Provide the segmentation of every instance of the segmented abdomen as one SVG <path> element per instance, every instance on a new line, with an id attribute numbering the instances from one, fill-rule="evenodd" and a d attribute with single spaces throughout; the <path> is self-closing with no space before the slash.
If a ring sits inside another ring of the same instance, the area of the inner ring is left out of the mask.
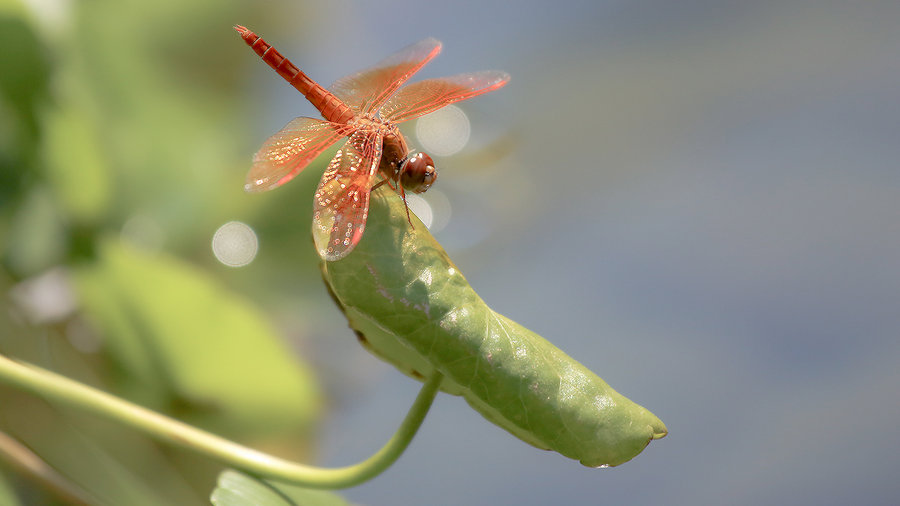
<path id="1" fill-rule="evenodd" d="M 344 124 L 351 120 L 354 116 L 353 110 L 333 94 L 310 78 L 258 35 L 243 26 L 236 25 L 235 29 L 239 32 L 244 41 L 271 67 L 309 100 L 320 112 L 324 119 L 336 123 Z"/>

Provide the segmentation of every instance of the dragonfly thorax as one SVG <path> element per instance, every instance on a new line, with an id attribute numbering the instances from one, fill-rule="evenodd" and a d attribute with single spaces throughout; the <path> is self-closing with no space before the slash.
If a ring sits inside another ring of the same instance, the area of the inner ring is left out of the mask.
<path id="1" fill-rule="evenodd" d="M 370 119 L 367 126 L 384 128 L 382 154 L 379 168 L 384 176 L 394 182 L 402 185 L 404 189 L 417 193 L 421 193 L 427 190 L 436 180 L 436 172 L 432 158 L 424 153 L 418 153 L 412 156 L 406 140 L 396 125 L 376 119 Z"/>

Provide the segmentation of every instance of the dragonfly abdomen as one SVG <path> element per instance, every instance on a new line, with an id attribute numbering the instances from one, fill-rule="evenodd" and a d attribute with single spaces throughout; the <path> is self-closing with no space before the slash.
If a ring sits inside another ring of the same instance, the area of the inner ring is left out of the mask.
<path id="1" fill-rule="evenodd" d="M 267 42 L 250 30 L 237 24 L 235 28 L 240 34 L 243 39 L 263 60 L 296 89 L 302 93 L 320 112 L 324 119 L 336 123 L 345 124 L 355 116 L 351 108 L 329 91 L 310 78 Z"/>

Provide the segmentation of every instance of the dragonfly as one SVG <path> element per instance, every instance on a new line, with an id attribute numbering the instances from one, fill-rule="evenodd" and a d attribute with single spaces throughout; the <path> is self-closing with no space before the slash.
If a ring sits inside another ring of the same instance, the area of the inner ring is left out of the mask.
<path id="1" fill-rule="evenodd" d="M 319 255 L 327 261 L 336 261 L 348 255 L 362 238 L 367 221 L 371 191 L 385 183 L 406 201 L 406 192 L 422 193 L 429 189 L 438 177 L 434 162 L 428 154 L 411 150 L 398 125 L 403 122 L 435 111 L 447 105 L 501 88 L 511 77 L 503 71 L 483 71 L 421 81 L 402 86 L 417 72 L 440 52 L 442 45 L 437 39 L 429 38 L 413 44 L 386 58 L 371 68 L 339 79 L 327 89 L 310 78 L 259 36 L 245 27 L 237 25 L 235 29 L 246 43 L 272 68 L 317 108 L 323 118 L 297 117 L 265 141 L 255 156 L 244 189 L 250 192 L 271 190 L 291 180 L 324 151 L 341 139 L 347 138 L 328 165 L 314 194 L 313 235 Z"/>

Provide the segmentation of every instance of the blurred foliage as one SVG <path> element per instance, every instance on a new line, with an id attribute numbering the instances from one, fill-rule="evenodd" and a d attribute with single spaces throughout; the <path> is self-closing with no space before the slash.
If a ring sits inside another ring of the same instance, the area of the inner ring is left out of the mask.
<path id="1" fill-rule="evenodd" d="M 197 420 L 186 420 L 215 430 L 267 433 L 306 429 L 297 422 L 308 422 L 314 417 L 317 403 L 313 380 L 306 372 L 296 367 L 288 349 L 279 341 L 261 313 L 246 300 L 231 293 L 197 269 L 162 255 L 148 256 L 114 240 L 102 245 L 99 261 L 76 272 L 76 286 L 87 315 L 106 336 L 116 336 L 107 341 L 107 350 L 121 368 L 118 384 L 128 397 L 149 406 L 175 411 L 172 401 L 192 406 L 190 416 L 202 416 Z M 265 336 L 249 341 L 248 336 Z M 185 398 L 172 398 L 173 392 Z"/>
<path id="2" fill-rule="evenodd" d="M 242 180 L 254 147 L 241 120 L 251 107 L 242 100 L 241 68 L 255 63 L 230 28 L 235 21 L 257 19 L 248 4 L 207 0 L 142 2 L 135 0 L 21 4 L 12 0 L 0 0 L 0 293 L 0 353 L 27 360 L 220 434 L 296 460 L 309 460 L 310 440 L 322 403 L 314 376 L 285 343 L 260 308 L 278 304 L 277 291 L 309 282 L 322 297 L 308 232 L 296 223 L 308 223 L 308 205 L 298 206 L 289 193 L 253 200 L 242 193 Z M 18 439 L 102 504 L 205 504 L 221 466 L 186 452 L 160 445 L 128 429 L 0 386 L 0 429 Z M 251 272 L 226 268 L 214 260 L 208 244 L 215 228 L 238 215 L 253 224 L 262 241 L 277 236 L 277 247 L 267 248 Z M 0 465 L 0 503 L 53 504 L 57 499 Z M 285 276 L 304 262 L 310 268 Z"/>

